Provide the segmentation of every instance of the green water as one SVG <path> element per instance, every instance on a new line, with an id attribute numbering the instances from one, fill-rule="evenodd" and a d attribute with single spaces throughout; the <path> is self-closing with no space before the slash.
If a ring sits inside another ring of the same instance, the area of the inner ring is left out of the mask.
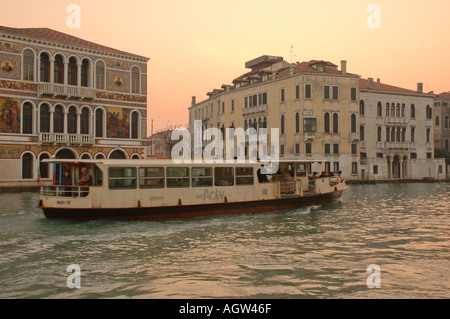
<path id="1" fill-rule="evenodd" d="M 432 184 L 402 184 L 352 185 L 339 201 L 330 204 L 305 208 L 288 212 L 161 221 L 99 221 L 79 222 L 47 220 L 36 206 L 39 194 L 31 193 L 0 194 L 0 298 L 281 298 L 450 298 L 450 183 Z M 80 288 L 69 288 L 67 280 L 73 274 L 67 271 L 67 266 L 77 264 L 80 270 Z M 367 267 L 374 264 L 379 266 L 378 288 L 369 288 Z"/>

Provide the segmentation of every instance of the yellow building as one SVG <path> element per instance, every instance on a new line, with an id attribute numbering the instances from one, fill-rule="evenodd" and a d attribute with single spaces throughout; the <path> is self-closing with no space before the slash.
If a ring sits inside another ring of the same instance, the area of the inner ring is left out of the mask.
<path id="1" fill-rule="evenodd" d="M 359 101 L 359 76 L 347 72 L 346 61 L 341 61 L 341 67 L 327 61 L 312 60 L 308 62 L 288 63 L 281 57 L 263 55 L 244 64 L 250 71 L 233 80 L 232 85 L 225 85 L 208 93 L 207 99 L 197 103 L 194 96 L 189 110 L 189 127 L 193 133 L 195 120 L 202 120 L 202 130 L 213 127 L 224 130 L 230 127 L 246 129 L 250 127 L 268 129 L 269 139 L 272 128 L 279 128 L 279 158 L 295 158 L 321 161 L 311 167 L 313 171 L 341 172 L 347 179 L 358 178 L 359 144 L 358 105 Z M 268 148 L 268 155 L 272 151 Z"/>

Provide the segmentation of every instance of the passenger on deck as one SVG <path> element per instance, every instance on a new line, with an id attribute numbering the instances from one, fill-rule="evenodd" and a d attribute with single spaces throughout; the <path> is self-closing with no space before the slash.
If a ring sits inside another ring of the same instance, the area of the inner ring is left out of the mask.
<path id="1" fill-rule="evenodd" d="M 67 187 L 64 187 L 64 196 L 69 197 L 70 197 L 72 192 L 72 188 L 67 186 L 73 185 L 72 184 L 72 178 L 69 171 L 67 169 L 64 173 L 64 177 L 62 177 L 61 181 L 61 185 L 65 185 Z"/>

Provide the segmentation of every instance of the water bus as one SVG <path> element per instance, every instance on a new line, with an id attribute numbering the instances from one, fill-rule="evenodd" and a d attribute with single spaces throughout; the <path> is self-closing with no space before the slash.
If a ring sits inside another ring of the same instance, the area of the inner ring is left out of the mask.
<path id="1" fill-rule="evenodd" d="M 45 161 L 53 165 L 53 182 L 49 185 L 41 185 L 41 190 L 39 206 L 48 219 L 90 220 L 99 219 L 152 219 L 185 218 L 231 214 L 243 214 L 291 210 L 299 207 L 320 204 L 338 199 L 347 186 L 344 179 L 339 176 L 319 175 L 312 176 L 308 169 L 308 162 L 296 160 L 290 161 L 280 161 L 278 174 L 266 175 L 261 174 L 261 163 L 229 164 L 207 164 L 203 163 L 177 164 L 170 160 L 112 160 L 108 159 L 92 160 L 74 160 L 50 159 Z"/>

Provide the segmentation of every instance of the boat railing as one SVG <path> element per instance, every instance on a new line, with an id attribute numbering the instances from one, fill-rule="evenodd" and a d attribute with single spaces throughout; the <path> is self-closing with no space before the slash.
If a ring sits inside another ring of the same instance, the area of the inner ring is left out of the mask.
<path id="1" fill-rule="evenodd" d="M 84 197 L 89 196 L 90 190 L 95 187 L 91 186 L 67 185 L 61 186 L 63 185 L 53 185 L 49 186 L 41 186 L 41 195 L 45 196 L 54 197 L 62 197 L 75 198 Z"/>

